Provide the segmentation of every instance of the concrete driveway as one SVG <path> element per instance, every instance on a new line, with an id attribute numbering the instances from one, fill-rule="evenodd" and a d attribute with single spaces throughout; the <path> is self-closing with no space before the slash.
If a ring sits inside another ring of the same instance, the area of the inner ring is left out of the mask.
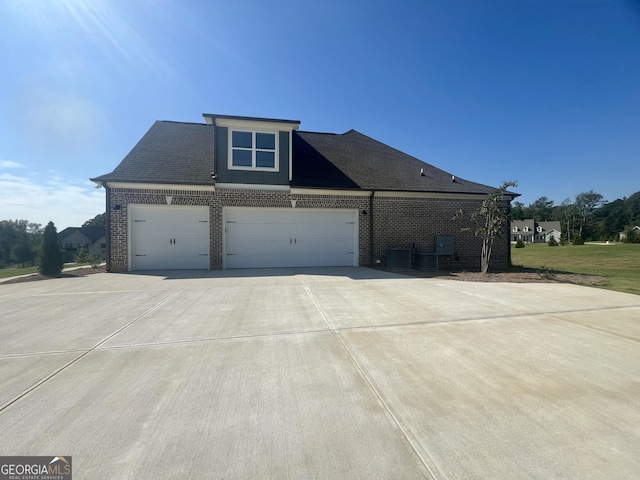
<path id="1" fill-rule="evenodd" d="M 103 274 L 41 282 L 0 285 L 0 455 L 73 455 L 74 479 L 144 478 L 403 479 L 638 479 L 640 459 L 640 296 L 561 284 L 498 284 L 412 278 L 360 268 L 318 268 L 200 272 L 170 272 L 166 275 Z"/>

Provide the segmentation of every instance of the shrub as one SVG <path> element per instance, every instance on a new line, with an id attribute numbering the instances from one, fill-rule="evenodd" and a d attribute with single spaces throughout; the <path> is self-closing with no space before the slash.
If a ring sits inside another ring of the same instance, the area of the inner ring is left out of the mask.
<path id="1" fill-rule="evenodd" d="M 624 235 L 623 242 L 626 243 L 640 243 L 640 232 L 636 230 L 635 230 L 631 227 L 626 227 L 624 231 Z"/>
<path id="2" fill-rule="evenodd" d="M 558 242 L 556 240 L 554 236 L 551 236 L 548 242 L 548 246 L 558 246 Z"/>
<path id="3" fill-rule="evenodd" d="M 537 273 L 539 277 L 548 280 L 554 280 L 556 276 L 556 273 L 550 268 L 545 266 L 541 266 L 539 270 L 538 268 Z"/>
<path id="4" fill-rule="evenodd" d="M 581 236 L 579 234 L 575 236 L 572 242 L 572 245 L 584 245 L 584 242 Z"/>
<path id="5" fill-rule="evenodd" d="M 87 250 L 84 248 L 80 248 L 82 249 L 79 249 L 74 258 L 75 263 L 85 263 L 89 262 L 89 256 Z"/>
<path id="6" fill-rule="evenodd" d="M 54 223 L 50 221 L 47 225 L 44 230 L 42 241 L 42 251 L 40 269 L 40 273 L 47 275 L 57 275 L 63 270 L 63 256 L 58 244 L 57 231 Z"/>
<path id="7" fill-rule="evenodd" d="M 102 259 L 98 256 L 96 255 L 94 255 L 90 257 L 89 261 L 92 268 L 96 268 L 102 263 Z"/>
<path id="8" fill-rule="evenodd" d="M 524 248 L 525 246 L 521 239 L 518 239 L 515 245 L 515 248 Z"/>

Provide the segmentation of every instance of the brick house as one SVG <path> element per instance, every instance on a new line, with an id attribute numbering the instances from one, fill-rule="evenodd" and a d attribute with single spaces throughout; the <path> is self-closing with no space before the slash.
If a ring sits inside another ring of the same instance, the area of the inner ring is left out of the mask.
<path id="1" fill-rule="evenodd" d="M 204 114 L 205 124 L 157 121 L 113 172 L 91 179 L 106 189 L 107 233 L 107 270 L 114 272 L 161 269 L 206 269 L 340 265 L 367 266 L 385 262 L 388 247 L 405 247 L 433 253 L 435 236 L 453 236 L 455 252 L 439 261 L 441 266 L 478 267 L 481 242 L 469 232 L 461 232 L 462 220 L 453 220 L 456 210 L 472 211 L 495 188 L 461 179 L 353 130 L 340 134 L 299 131 L 300 121 Z M 509 238 L 506 234 L 494 247 L 492 265 L 502 267 L 509 263 Z M 504 201 L 509 203 L 517 194 L 509 194 Z"/>
<path id="2" fill-rule="evenodd" d="M 101 227 L 68 227 L 58 233 L 58 243 L 63 252 L 63 257 L 65 262 L 72 262 L 79 251 L 83 249 L 91 256 L 97 256 L 103 259 L 106 257 L 106 241 L 105 230 Z"/>

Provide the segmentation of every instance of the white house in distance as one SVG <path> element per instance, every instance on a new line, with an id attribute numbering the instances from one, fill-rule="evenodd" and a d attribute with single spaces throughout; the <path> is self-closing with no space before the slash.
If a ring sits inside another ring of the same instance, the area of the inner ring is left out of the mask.
<path id="1" fill-rule="evenodd" d="M 624 241 L 624 240 L 626 236 L 624 232 L 620 232 L 619 236 L 620 240 L 620 241 Z M 632 227 L 632 230 L 640 233 L 640 226 L 636 225 L 637 226 Z"/>
<path id="2" fill-rule="evenodd" d="M 547 243 L 552 237 L 559 242 L 561 237 L 561 225 L 560 221 L 551 221 L 537 222 L 533 219 L 527 219 L 523 220 L 515 220 L 510 223 L 510 232 L 511 242 L 514 243 L 520 240 L 524 243 Z"/>

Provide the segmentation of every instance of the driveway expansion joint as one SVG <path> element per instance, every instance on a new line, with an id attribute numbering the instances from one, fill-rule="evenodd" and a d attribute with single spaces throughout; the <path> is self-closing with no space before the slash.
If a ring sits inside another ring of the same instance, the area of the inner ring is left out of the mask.
<path id="1" fill-rule="evenodd" d="M 27 388 L 4 404 L 0 406 L 0 415 L 13 405 L 33 391 L 72 365 L 79 361 L 84 357 L 99 347 L 107 341 L 153 311 L 157 309 L 177 295 L 187 287 L 185 286 L 175 291 L 170 295 L 151 307 L 128 323 L 109 335 L 89 349 L 83 350 L 81 354 Z"/>
<path id="2" fill-rule="evenodd" d="M 431 480 L 440 480 L 434 473 L 435 464 L 429 457 L 429 461 L 426 460 L 403 427 L 398 419 L 393 413 L 371 380 L 366 373 L 364 369 L 340 334 L 340 330 L 336 328 L 330 320 L 329 316 L 323 309 L 320 304 L 311 291 L 307 284 L 303 281 L 303 286 L 307 294 L 318 311 L 338 341 L 358 373 L 369 388 L 376 401 L 382 408 L 388 419 L 401 435 L 404 444 L 411 453 L 416 456 L 420 463 L 419 464 L 429 476 Z M 425 454 L 428 455 L 425 450 Z"/>

